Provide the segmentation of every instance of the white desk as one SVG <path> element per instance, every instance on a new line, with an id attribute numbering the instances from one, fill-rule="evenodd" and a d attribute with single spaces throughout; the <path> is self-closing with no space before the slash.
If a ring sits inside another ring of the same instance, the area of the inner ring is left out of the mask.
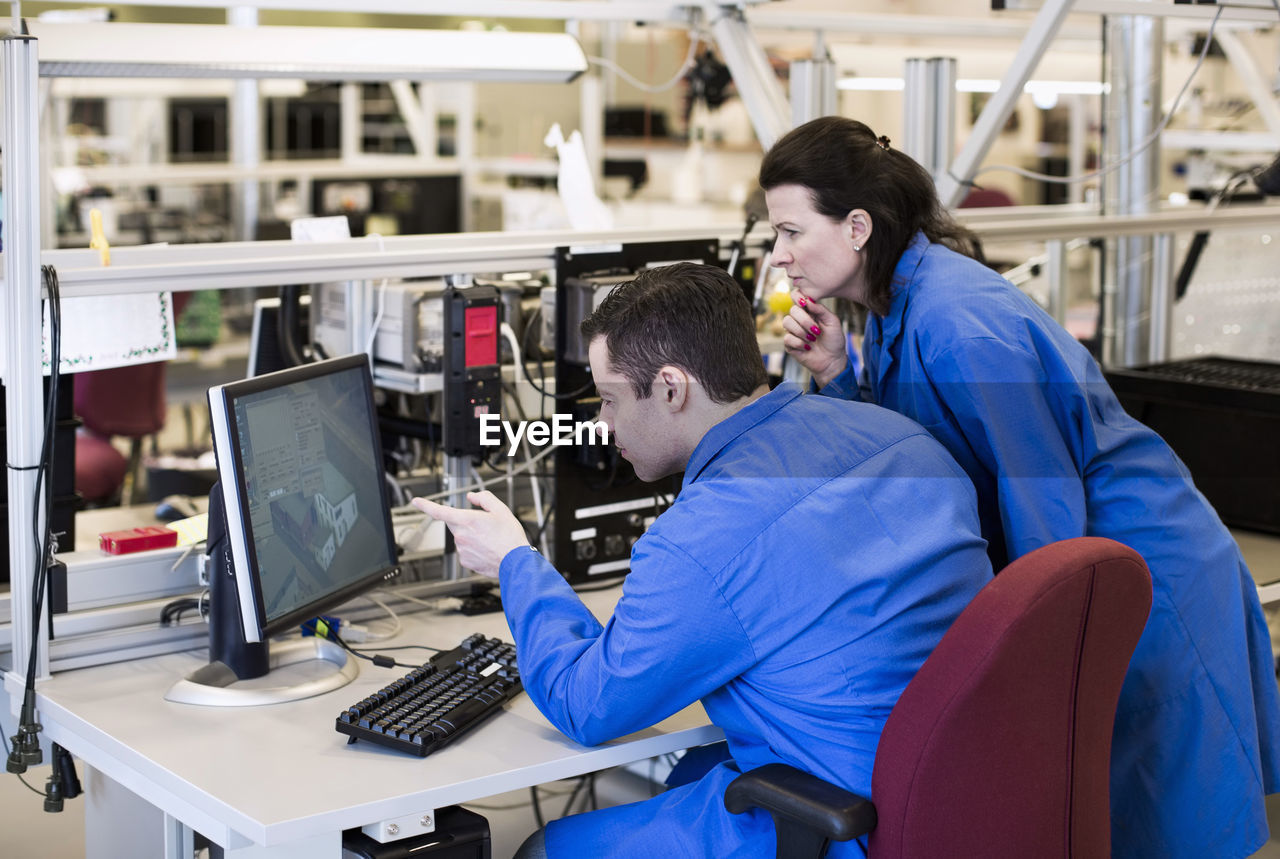
<path id="1" fill-rule="evenodd" d="M 266 707 L 214 708 L 169 703 L 161 697 L 171 683 L 203 663 L 205 654 L 196 651 L 59 673 L 39 686 L 39 712 L 46 734 L 86 764 L 86 851 L 88 858 L 135 855 L 139 839 L 151 845 L 146 854 L 172 857 L 188 854 L 193 829 L 226 848 L 228 857 L 339 859 L 341 830 L 375 824 L 397 824 L 401 837 L 424 832 L 420 819 L 445 806 L 612 767 L 722 739 L 721 731 L 709 725 L 700 705 L 687 709 L 656 727 L 599 747 L 581 747 L 552 728 L 523 693 L 507 705 L 507 709 L 443 750 L 422 759 L 361 742 L 349 746 L 333 726 L 339 711 L 403 674 L 401 669 L 381 669 L 361 660 L 360 676 L 347 687 L 312 699 Z M 396 639 L 368 645 L 425 644 L 449 648 L 474 631 L 512 640 L 502 614 L 471 617 L 427 611 L 404 617 L 404 629 Z M 621 592 L 617 589 L 583 595 L 596 616 L 606 617 Z M 428 651 L 393 651 L 401 662 L 425 662 Z"/>

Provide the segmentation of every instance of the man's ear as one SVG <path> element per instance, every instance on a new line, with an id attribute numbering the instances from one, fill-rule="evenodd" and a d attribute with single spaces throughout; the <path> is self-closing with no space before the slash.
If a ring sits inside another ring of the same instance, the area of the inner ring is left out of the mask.
<path id="1" fill-rule="evenodd" d="M 659 369 L 655 385 L 655 396 L 673 412 L 677 412 L 684 408 L 688 401 L 689 375 L 682 369 L 672 365 L 666 365 Z"/>

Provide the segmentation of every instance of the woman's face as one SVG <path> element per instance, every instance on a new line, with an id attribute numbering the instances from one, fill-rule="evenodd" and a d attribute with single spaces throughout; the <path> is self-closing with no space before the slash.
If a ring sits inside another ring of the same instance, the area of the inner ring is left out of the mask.
<path id="1" fill-rule="evenodd" d="M 778 233 L 770 263 L 785 270 L 794 287 L 814 299 L 840 296 L 862 304 L 865 293 L 863 247 L 870 234 L 870 219 L 865 211 L 856 208 L 840 221 L 830 218 L 815 209 L 808 189 L 802 185 L 780 185 L 765 193 L 771 224 Z"/>

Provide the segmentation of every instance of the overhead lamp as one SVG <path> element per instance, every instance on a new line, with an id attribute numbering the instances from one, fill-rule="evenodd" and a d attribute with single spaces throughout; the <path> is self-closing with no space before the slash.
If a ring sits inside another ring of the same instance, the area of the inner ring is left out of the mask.
<path id="1" fill-rule="evenodd" d="M 251 79 L 284 78 L 325 81 L 436 80 L 490 82 L 569 82 L 588 69 L 583 47 L 569 33 L 274 26 L 244 27 L 212 25 L 32 22 L 30 33 L 38 39 L 39 73 L 42 77 L 138 77 Z"/>

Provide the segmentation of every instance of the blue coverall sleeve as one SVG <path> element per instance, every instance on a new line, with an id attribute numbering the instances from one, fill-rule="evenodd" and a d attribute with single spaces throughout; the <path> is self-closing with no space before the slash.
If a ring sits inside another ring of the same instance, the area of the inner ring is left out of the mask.
<path id="1" fill-rule="evenodd" d="M 1084 397 L 1074 379 L 1053 380 L 1044 362 L 1024 346 L 989 337 L 949 339 L 947 347 L 929 363 L 929 379 L 973 453 L 994 478 L 1008 556 L 1011 560 L 1051 542 L 1087 534 L 1087 509 L 1082 469 L 1083 430 L 1081 423 L 1088 410 Z"/>
<path id="2" fill-rule="evenodd" d="M 858 367 L 852 359 L 841 372 L 817 392 L 825 396 L 854 401 L 874 402 L 871 392 L 867 369 L 865 362 L 859 362 L 862 366 Z"/>
<path id="3" fill-rule="evenodd" d="M 506 614 L 515 640 L 523 685 L 537 707 L 554 726 L 579 743 L 594 745 L 654 725 L 728 682 L 756 662 L 751 645 L 712 577 L 702 566 L 668 541 L 649 535 L 636 544 L 623 594 L 611 618 L 601 626 L 553 566 L 527 547 L 509 552 L 500 566 L 501 591 Z"/>

